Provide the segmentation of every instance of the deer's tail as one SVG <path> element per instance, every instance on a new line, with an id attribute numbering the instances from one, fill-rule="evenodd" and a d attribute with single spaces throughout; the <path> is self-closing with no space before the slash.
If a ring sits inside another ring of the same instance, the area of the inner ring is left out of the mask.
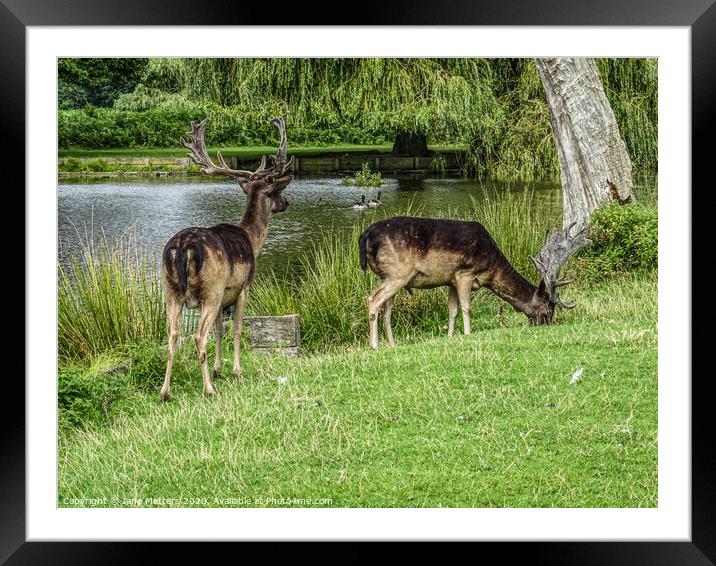
<path id="1" fill-rule="evenodd" d="M 360 267 L 364 272 L 367 268 L 367 246 L 368 234 L 369 230 L 365 230 L 360 236 L 358 241 L 359 255 Z"/>
<path id="2" fill-rule="evenodd" d="M 199 272 L 203 263 L 203 247 L 197 242 L 188 242 L 177 245 L 175 253 L 172 258 L 171 249 L 168 245 L 165 250 L 163 259 L 169 273 L 176 269 L 177 283 L 177 288 L 182 295 L 186 293 L 188 286 L 188 270 L 192 261 L 194 264 L 195 273 Z"/>

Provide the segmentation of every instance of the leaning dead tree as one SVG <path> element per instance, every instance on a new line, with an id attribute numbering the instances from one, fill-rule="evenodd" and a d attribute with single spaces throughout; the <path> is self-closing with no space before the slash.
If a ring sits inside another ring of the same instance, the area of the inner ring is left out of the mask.
<path id="1" fill-rule="evenodd" d="M 624 142 L 621 137 L 614 113 L 604 91 L 601 78 L 594 60 L 587 58 L 544 58 L 535 60 L 539 75 L 545 91 L 558 151 L 561 183 L 563 190 L 564 227 L 575 223 L 580 227 L 588 223 L 592 213 L 599 203 L 607 199 L 622 203 L 631 202 L 634 198 L 631 161 Z"/>

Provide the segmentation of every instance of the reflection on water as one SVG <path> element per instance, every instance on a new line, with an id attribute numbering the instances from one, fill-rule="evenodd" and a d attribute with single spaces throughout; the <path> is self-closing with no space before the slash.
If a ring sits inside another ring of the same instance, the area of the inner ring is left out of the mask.
<path id="1" fill-rule="evenodd" d="M 345 187 L 337 177 L 295 179 L 284 192 L 290 203 L 289 209 L 272 217 L 267 241 L 259 261 L 259 270 L 269 265 L 282 272 L 297 263 L 297 256 L 309 251 L 322 233 L 348 233 L 355 224 L 367 225 L 374 221 L 406 211 L 419 211 L 426 216 L 466 215 L 472 208 L 471 196 L 480 200 L 486 192 L 534 190 L 536 201 L 555 207 L 561 207 L 561 192 L 556 181 L 507 183 L 491 180 L 439 179 L 416 176 L 402 176 L 388 179 L 381 188 Z M 89 238 L 99 242 L 103 237 L 111 242 L 133 230 L 137 233 L 146 252 L 158 259 L 165 243 L 177 231 L 190 226 L 210 226 L 224 222 L 238 222 L 243 212 L 246 196 L 233 180 L 217 180 L 193 176 L 189 177 L 82 179 L 62 179 L 58 187 L 59 260 L 64 263 L 71 255 L 78 255 L 82 239 Z M 367 199 L 376 198 L 378 190 L 382 191 L 382 207 L 360 211 L 351 209 L 351 205 L 365 195 Z M 639 192 L 654 192 L 656 180 L 653 175 L 637 182 Z"/>

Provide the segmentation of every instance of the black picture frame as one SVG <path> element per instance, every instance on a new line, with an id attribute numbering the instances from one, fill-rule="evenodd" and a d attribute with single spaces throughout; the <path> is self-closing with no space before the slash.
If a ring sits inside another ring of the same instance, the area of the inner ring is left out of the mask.
<path id="1" fill-rule="evenodd" d="M 679 2 L 640 0 L 603 0 L 593 3 L 578 3 L 562 0 L 536 2 L 513 0 L 485 3 L 463 0 L 441 3 L 436 0 L 403 0 L 390 3 L 362 1 L 351 15 L 350 6 L 330 4 L 309 7 L 303 2 L 298 9 L 268 7 L 262 3 L 217 1 L 210 4 L 177 0 L 127 0 L 114 2 L 91 0 L 0 0 L 0 54 L 3 74 L 0 95 L 6 140 L 12 142 L 3 154 L 14 164 L 25 163 L 25 35 L 27 26 L 110 25 L 313 25 L 320 24 L 386 25 L 582 25 L 689 26 L 692 33 L 692 187 L 710 188 L 705 171 L 712 162 L 713 105 L 716 98 L 716 7 L 711 0 L 692 0 Z M 691 380 L 692 402 L 692 529 L 690 542 L 558 542 L 480 543 L 479 557 L 493 556 L 549 564 L 713 564 L 716 560 L 716 484 L 711 399 L 707 389 L 711 374 L 707 370 L 698 380 L 686 375 L 677 377 Z M 23 407 L 20 411 L 1 410 L 3 422 L 0 473 L 0 560 L 9 564 L 110 563 L 144 561 L 159 549 L 164 560 L 171 560 L 174 551 L 159 543 L 121 543 L 25 542 L 25 452 L 24 385 L 7 372 L 3 388 L 6 406 Z M 24 169 L 17 167 L 19 175 L 16 186 L 24 186 Z M 691 273 L 692 296 L 697 296 L 697 280 Z M 186 554 L 185 544 L 178 551 Z M 692 236 L 695 246 L 700 241 Z M 692 226 L 699 225 L 693 217 Z"/>

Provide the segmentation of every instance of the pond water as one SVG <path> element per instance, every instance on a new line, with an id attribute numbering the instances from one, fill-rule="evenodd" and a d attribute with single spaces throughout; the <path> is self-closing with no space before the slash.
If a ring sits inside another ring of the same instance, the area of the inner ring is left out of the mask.
<path id="1" fill-rule="evenodd" d="M 59 261 L 64 264 L 73 256 L 79 256 L 82 242 L 88 240 L 113 242 L 131 232 L 135 233 L 144 251 L 159 261 L 164 244 L 175 232 L 190 226 L 211 226 L 222 222 L 239 223 L 246 200 L 244 194 L 235 181 L 189 176 L 152 178 L 132 177 L 99 179 L 77 178 L 61 179 L 58 186 L 58 217 Z M 259 271 L 269 266 L 281 272 L 296 265 L 302 252 L 308 252 L 324 233 L 340 234 L 350 232 L 355 224 L 364 225 L 408 210 L 419 211 L 428 216 L 462 215 L 473 209 L 471 197 L 479 199 L 487 192 L 534 190 L 536 202 L 561 207 L 561 191 L 556 181 L 507 183 L 491 180 L 443 179 L 409 176 L 385 179 L 386 184 L 379 188 L 343 186 L 339 177 L 296 178 L 284 192 L 290 204 L 287 210 L 272 217 L 266 244 L 258 263 Z M 376 197 L 380 189 L 382 205 L 374 209 L 354 210 L 350 207 L 365 194 L 367 200 Z M 654 175 L 640 178 L 636 185 L 639 192 L 655 192 L 656 180 Z"/>

